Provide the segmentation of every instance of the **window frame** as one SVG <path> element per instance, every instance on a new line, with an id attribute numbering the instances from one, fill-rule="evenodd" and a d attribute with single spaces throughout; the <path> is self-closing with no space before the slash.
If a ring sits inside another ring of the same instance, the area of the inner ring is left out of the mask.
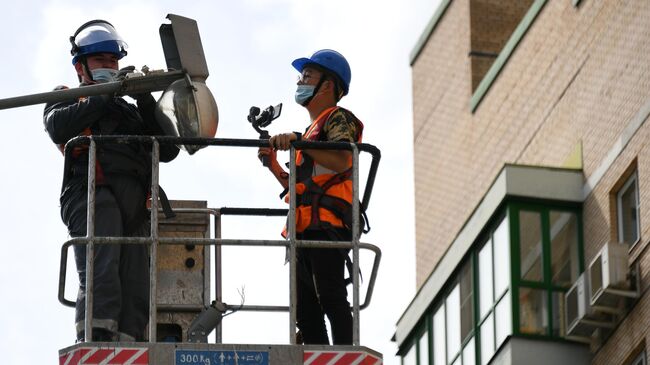
<path id="1" fill-rule="evenodd" d="M 508 204 L 508 209 L 511 220 L 510 232 L 511 236 L 511 263 L 513 327 L 513 334 L 522 337 L 562 340 L 564 336 L 560 333 L 556 336 L 553 322 L 554 316 L 553 297 L 555 293 L 566 293 L 570 287 L 554 284 L 552 280 L 551 259 L 550 212 L 555 211 L 568 212 L 576 214 L 577 224 L 578 274 L 585 271 L 584 256 L 583 232 L 582 217 L 582 208 L 577 205 L 557 203 L 515 201 Z M 542 235 L 542 269 L 543 273 L 541 282 L 534 282 L 521 279 L 520 241 L 519 232 L 520 228 L 519 213 L 521 211 L 540 212 Z M 544 334 L 534 334 L 521 332 L 520 307 L 520 288 L 544 290 L 544 300 L 547 308 L 546 319 L 547 327 Z M 558 327 L 562 328 L 561 322 Z"/>
<path id="2" fill-rule="evenodd" d="M 638 170 L 635 169 L 622 186 L 616 193 L 616 211 L 617 233 L 617 239 L 619 243 L 628 244 L 631 249 L 641 240 L 640 219 L 640 197 L 638 175 Z M 630 188 L 634 182 L 634 192 L 636 216 L 637 217 L 635 226 L 636 234 L 636 240 L 633 242 L 625 242 L 624 239 L 623 219 L 624 214 L 622 214 L 622 197 Z"/>

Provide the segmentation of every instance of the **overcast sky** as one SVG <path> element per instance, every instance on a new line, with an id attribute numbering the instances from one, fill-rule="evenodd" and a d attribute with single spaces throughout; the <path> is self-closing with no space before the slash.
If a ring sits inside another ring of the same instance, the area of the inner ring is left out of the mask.
<path id="1" fill-rule="evenodd" d="M 361 312 L 361 344 L 383 353 L 386 364 L 397 364 L 395 343 L 390 342 L 396 322 L 415 293 L 411 80 L 409 54 L 440 1 L 410 0 L 344 0 L 138 1 L 86 2 L 81 1 L 15 1 L 0 14 L 0 46 L 4 55 L 1 71 L 0 98 L 47 91 L 61 84 L 76 87 L 77 81 L 71 61 L 69 37 L 83 22 L 98 18 L 110 21 L 130 46 L 121 66 L 165 68 L 157 29 L 169 12 L 197 20 L 210 72 L 207 82 L 219 106 L 220 119 L 217 138 L 258 138 L 245 118 L 251 105 L 263 107 L 284 102 L 283 115 L 269 127 L 271 134 L 303 129 L 309 124 L 306 111 L 293 101 L 297 72 L 289 65 L 292 60 L 326 47 L 338 50 L 349 60 L 353 72 L 350 93 L 340 104 L 354 112 L 365 123 L 364 140 L 382 150 L 382 158 L 368 213 L 373 230 L 361 240 L 379 246 L 384 254 L 370 308 Z M 57 299 L 60 247 L 69 238 L 59 212 L 59 197 L 63 158 L 44 130 L 42 122 L 43 104 L 0 112 L 0 172 L 2 247 L 0 266 L 1 313 L 0 318 L 0 352 L 3 364 L 48 364 L 57 362 L 58 350 L 74 343 L 74 310 L 61 305 Z M 190 156 L 183 151 L 175 161 L 162 167 L 160 180 L 170 199 L 207 200 L 210 207 L 286 207 L 277 196 L 281 189 L 272 176 L 260 166 L 255 149 L 211 147 Z M 284 253 L 281 249 L 258 248 L 242 250 L 224 249 L 224 302 L 238 304 L 237 288 L 245 287 L 247 304 L 288 305 L 288 266 L 283 265 Z M 224 318 L 224 343 L 288 343 L 288 315 L 242 312 Z M 283 219 L 232 218 L 224 218 L 223 238 L 279 238 Z M 69 266 L 67 299 L 76 295 L 74 266 Z M 361 267 L 366 279 L 370 276 L 371 256 L 362 254 Z M 288 154 L 279 157 L 288 161 Z"/>

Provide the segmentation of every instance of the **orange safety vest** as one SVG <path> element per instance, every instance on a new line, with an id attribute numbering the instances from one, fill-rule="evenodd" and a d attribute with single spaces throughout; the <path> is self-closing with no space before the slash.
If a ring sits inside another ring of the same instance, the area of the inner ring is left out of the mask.
<path id="1" fill-rule="evenodd" d="M 311 177 L 296 183 L 296 196 L 297 200 L 296 213 L 296 232 L 301 233 L 308 229 L 350 228 L 352 224 L 352 200 L 353 194 L 351 177 L 352 158 L 348 158 L 348 169 L 340 173 L 336 173 L 318 164 L 299 150 L 296 154 L 296 163 L 298 171 L 311 171 Z M 302 137 L 303 140 L 312 141 L 320 141 L 324 137 L 321 133 L 325 124 L 340 107 L 331 107 L 322 112 L 309 127 Z M 357 119 L 358 129 L 355 142 L 360 143 L 362 139 L 363 124 Z M 288 234 L 286 226 L 282 234 L 286 238 Z M 284 201 L 289 202 L 288 194 Z"/>

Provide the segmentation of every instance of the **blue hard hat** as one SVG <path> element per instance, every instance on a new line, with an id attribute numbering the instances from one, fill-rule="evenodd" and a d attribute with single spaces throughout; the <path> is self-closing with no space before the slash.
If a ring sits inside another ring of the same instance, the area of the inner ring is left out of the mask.
<path id="1" fill-rule="evenodd" d="M 123 58 L 127 53 L 126 49 L 128 46 L 122 39 L 113 26 L 109 22 L 102 20 L 92 20 L 82 25 L 70 39 L 72 46 L 71 53 L 73 57 L 72 62 L 75 65 L 80 57 L 96 53 L 110 53 L 116 55 L 118 59 Z"/>
<path id="2" fill-rule="evenodd" d="M 345 95 L 348 93 L 351 80 L 351 69 L 346 59 L 339 52 L 329 49 L 324 49 L 316 52 L 309 58 L 298 58 L 291 63 L 293 67 L 301 73 L 305 67 L 311 64 L 317 65 L 333 73 L 338 76 L 342 83 L 343 90 Z"/>

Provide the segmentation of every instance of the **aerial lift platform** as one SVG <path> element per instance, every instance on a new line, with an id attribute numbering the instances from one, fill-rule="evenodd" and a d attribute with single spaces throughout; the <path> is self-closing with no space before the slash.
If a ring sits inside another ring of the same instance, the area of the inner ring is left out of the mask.
<path id="1" fill-rule="evenodd" d="M 353 240 L 342 242 L 297 240 L 291 224 L 289 224 L 289 240 L 246 240 L 221 238 L 221 218 L 225 215 L 256 216 L 284 216 L 288 212 L 284 209 L 250 208 L 208 208 L 205 201 L 171 201 L 175 218 L 165 218 L 159 208 L 158 193 L 158 160 L 160 143 L 198 146 L 202 145 L 256 147 L 263 146 L 266 141 L 204 138 L 117 136 L 74 137 L 65 147 L 66 159 L 75 146 L 86 143 L 91 145 L 88 171 L 89 205 L 88 236 L 70 239 L 62 245 L 59 285 L 59 301 L 73 308 L 74 302 L 64 298 L 67 256 L 70 245 L 85 244 L 89 252 L 87 256 L 86 341 L 60 350 L 59 365 L 112 364 L 199 365 L 214 364 L 226 365 L 335 364 L 382 364 L 382 354 L 360 345 L 359 311 L 369 305 L 382 252 L 374 245 L 360 242 L 360 210 L 368 204 L 380 156 L 378 151 L 373 145 L 335 142 L 297 142 L 291 149 L 289 222 L 295 222 L 295 156 L 296 149 L 351 149 L 353 153 L 353 184 L 354 188 L 353 221 Z M 148 328 L 149 342 L 92 342 L 92 329 L 89 325 L 92 319 L 92 254 L 95 244 L 128 244 L 147 244 L 151 253 L 150 288 L 150 314 L 149 323 L 157 324 Z M 296 345 L 296 285 L 296 247 L 351 247 L 353 259 L 353 346 Z M 97 143 L 145 143 L 152 147 L 151 235 L 147 237 L 94 237 L 94 190 Z M 221 246 L 279 247 L 288 250 L 290 270 L 290 303 L 288 307 L 260 305 L 228 305 L 221 302 Z M 290 312 L 289 345 L 252 344 L 221 344 L 221 317 L 227 310 L 248 311 Z M 375 255 L 364 303 L 359 304 L 359 252 L 362 248 L 371 250 Z M 359 199 L 359 151 L 368 151 L 373 157 L 363 199 Z M 215 343 L 208 343 L 208 334 L 216 329 Z M 210 279 L 210 268 L 213 259 L 215 267 L 215 279 Z M 214 281 L 215 300 L 211 299 L 211 281 Z M 209 217 L 213 217 L 214 225 L 212 230 Z M 214 245 L 214 257 L 210 254 Z"/>
<path id="2" fill-rule="evenodd" d="M 291 365 L 350 364 L 373 365 L 382 363 L 382 354 L 360 345 L 360 311 L 369 305 L 382 253 L 375 245 L 360 242 L 360 213 L 367 209 L 380 157 L 380 151 L 372 145 L 335 142 L 294 142 L 290 150 L 290 209 L 246 208 L 209 208 L 205 201 L 171 201 L 175 218 L 162 218 L 159 207 L 159 144 L 174 144 L 182 147 L 190 154 L 208 146 L 262 147 L 268 145 L 268 140 L 224 139 L 214 138 L 218 121 L 216 103 L 204 81 L 209 75 L 196 21 L 169 13 L 170 24 L 161 24 L 160 34 L 168 70 L 136 72 L 119 81 L 4 99 L 0 100 L 0 110 L 4 109 L 106 94 L 124 95 L 146 92 L 162 91 L 157 118 L 169 136 L 162 137 L 122 136 L 90 136 L 76 137 L 67 143 L 64 152 L 67 164 L 73 147 L 81 145 L 89 145 L 87 236 L 70 239 L 62 245 L 58 300 L 64 305 L 74 307 L 74 302 L 64 297 L 69 247 L 75 244 L 85 245 L 87 250 L 85 341 L 59 350 L 59 365 L 121 364 L 144 365 Z M 93 252 L 96 244 L 145 244 L 150 250 L 150 286 L 148 342 L 92 342 L 93 274 Z M 350 248 L 352 253 L 353 305 L 353 344 L 348 346 L 299 345 L 296 339 L 296 247 Z M 297 240 L 295 230 L 295 151 L 305 149 L 344 149 L 352 151 L 353 163 L 353 240 L 340 242 Z M 151 232 L 150 237 L 96 237 L 94 232 L 96 145 L 104 143 L 141 143 L 152 150 L 152 171 L 150 212 Z M 277 247 L 287 251 L 289 260 L 289 306 L 249 305 L 228 305 L 222 302 L 221 246 Z M 288 344 L 222 344 L 221 319 L 227 311 L 289 312 Z M 221 217 L 225 215 L 254 216 L 288 216 L 288 240 L 260 240 L 222 239 L 221 234 Z M 363 305 L 359 303 L 359 253 L 361 249 L 373 251 L 374 259 Z M 372 158 L 363 196 L 359 195 L 359 152 L 369 153 Z M 208 343 L 208 336 L 215 329 L 215 343 Z M 215 274 L 211 279 L 211 266 Z"/>

